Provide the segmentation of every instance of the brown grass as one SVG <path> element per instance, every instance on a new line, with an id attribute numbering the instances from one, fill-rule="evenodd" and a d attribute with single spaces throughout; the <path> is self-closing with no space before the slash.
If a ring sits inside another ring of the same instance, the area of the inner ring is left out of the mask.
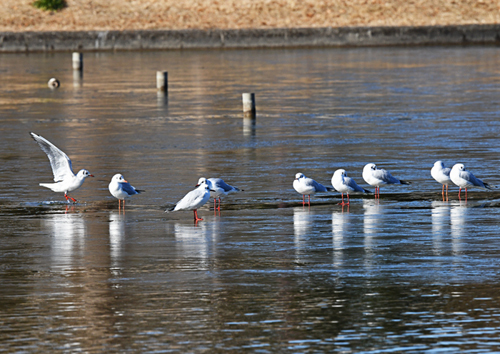
<path id="1" fill-rule="evenodd" d="M 481 24 L 496 24 L 500 22 L 500 0 L 351 0 L 161 0 L 67 0 L 68 7 L 57 13 L 44 12 L 31 6 L 32 0 L 2 0 L 0 11 L 0 31 L 51 31 L 165 29 L 216 29 L 303 27 L 376 26 L 403 26 Z"/>

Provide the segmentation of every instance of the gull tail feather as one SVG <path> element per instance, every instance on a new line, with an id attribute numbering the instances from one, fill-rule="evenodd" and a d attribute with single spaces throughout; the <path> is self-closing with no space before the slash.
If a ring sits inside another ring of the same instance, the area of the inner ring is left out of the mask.
<path id="1" fill-rule="evenodd" d="M 498 188 L 495 186 L 493 186 L 487 183 L 483 182 L 484 185 L 486 189 L 492 190 Z"/>
<path id="2" fill-rule="evenodd" d="M 165 211 L 166 213 L 173 212 L 175 208 L 177 205 L 177 204 L 171 207 L 166 209 Z"/>

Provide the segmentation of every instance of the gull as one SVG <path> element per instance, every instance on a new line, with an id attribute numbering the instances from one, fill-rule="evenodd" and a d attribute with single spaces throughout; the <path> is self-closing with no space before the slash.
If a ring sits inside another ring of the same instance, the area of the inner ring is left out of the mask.
<path id="1" fill-rule="evenodd" d="M 445 168 L 444 163 L 441 161 L 436 161 L 433 166 L 431 170 L 431 175 L 438 183 L 442 184 L 442 194 L 444 199 L 445 191 L 445 185 L 446 187 L 446 195 L 448 195 L 448 185 L 452 182 L 450 178 L 450 176 L 451 168 Z"/>
<path id="2" fill-rule="evenodd" d="M 171 208 L 166 210 L 166 212 L 173 211 L 190 210 L 194 210 L 194 219 L 196 222 L 204 219 L 198 217 L 197 213 L 197 209 L 204 205 L 210 198 L 210 193 L 212 189 L 212 185 L 210 181 L 202 177 L 198 182 L 195 189 L 186 194 L 181 200 L 177 202 L 175 206 Z"/>
<path id="3" fill-rule="evenodd" d="M 372 192 L 361 187 L 355 182 L 352 178 L 348 177 L 346 171 L 343 169 L 339 169 L 334 172 L 331 181 L 332 185 L 337 191 L 341 193 L 342 199 L 341 205 L 349 205 L 350 201 L 349 198 L 349 193 L 359 192 L 362 193 L 372 193 Z M 347 203 L 344 203 L 344 199 L 343 195 L 345 192 L 347 195 Z"/>
<path id="4" fill-rule="evenodd" d="M 75 204 L 77 200 L 67 195 L 68 193 L 77 189 L 82 185 L 86 177 L 94 177 L 88 170 L 82 169 L 75 175 L 72 170 L 72 165 L 71 161 L 67 155 L 53 144 L 41 136 L 31 132 L 29 133 L 47 155 L 49 159 L 54 177 L 55 183 L 40 183 L 39 185 L 50 189 L 55 192 L 64 192 L 65 199 L 69 202 L 70 198 Z"/>
<path id="5" fill-rule="evenodd" d="M 459 193 L 458 195 L 460 199 L 461 188 L 465 188 L 465 194 L 467 200 L 467 188 L 473 187 L 477 187 L 487 189 L 494 189 L 494 187 L 490 185 L 475 177 L 471 172 L 466 170 L 464 164 L 458 163 L 452 167 L 450 174 L 450 178 L 453 183 L 459 187 Z"/>
<path id="6" fill-rule="evenodd" d="M 370 185 L 375 187 L 375 197 L 380 199 L 380 186 L 388 184 L 404 184 L 408 185 L 411 182 L 400 180 L 394 177 L 387 171 L 383 169 L 378 169 L 376 165 L 372 163 L 368 163 L 368 164 L 364 166 L 362 176 L 366 183 Z"/>
<path id="7" fill-rule="evenodd" d="M 110 192 L 113 196 L 119 200 L 119 210 L 121 206 L 121 202 L 123 199 L 123 208 L 125 208 L 125 199 L 140 193 L 144 191 L 136 189 L 132 186 L 124 179 L 123 175 L 118 173 L 113 176 L 109 184 L 108 188 Z"/>
<path id="8" fill-rule="evenodd" d="M 223 195 L 225 196 L 231 193 L 240 191 L 240 189 L 230 185 L 220 178 L 210 178 L 207 180 L 211 182 L 213 191 L 210 192 L 210 196 L 215 199 L 214 200 L 214 209 L 216 209 L 220 210 L 221 198 L 219 198 Z M 216 208 L 216 199 L 218 196 L 219 204 L 218 208 Z"/>
<path id="9" fill-rule="evenodd" d="M 310 195 L 313 195 L 319 192 L 323 192 L 332 191 L 333 188 L 323 186 L 323 185 L 310 178 L 307 178 L 303 173 L 297 173 L 294 180 L 293 185 L 294 188 L 298 193 L 303 195 L 303 205 L 305 205 L 305 195 L 308 195 L 308 205 L 310 205 Z"/>

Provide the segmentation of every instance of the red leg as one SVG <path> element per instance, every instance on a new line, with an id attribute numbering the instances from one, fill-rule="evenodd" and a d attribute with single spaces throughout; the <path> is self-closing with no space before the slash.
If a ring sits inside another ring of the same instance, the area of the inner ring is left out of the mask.
<path id="1" fill-rule="evenodd" d="M 70 198 L 75 204 L 77 201 L 77 200 L 69 196 L 65 193 L 64 195 L 67 201 L 69 201 Z"/>
<path id="2" fill-rule="evenodd" d="M 347 205 L 350 205 L 350 200 L 348 192 L 347 195 Z"/>
<path id="3" fill-rule="evenodd" d="M 303 195 L 303 207 L 305 204 L 305 195 Z"/>
<path id="4" fill-rule="evenodd" d="M 461 188 L 460 186 L 458 196 L 460 200 L 461 198 Z"/>
<path id="5" fill-rule="evenodd" d="M 310 207 L 310 195 L 308 195 L 308 204 Z"/>
<path id="6" fill-rule="evenodd" d="M 221 204 L 221 199 L 219 196 L 218 201 L 219 199 L 218 210 L 220 210 Z"/>
<path id="7" fill-rule="evenodd" d="M 467 188 L 465 188 L 465 197 L 467 201 Z"/>
<path id="8" fill-rule="evenodd" d="M 200 221 L 204 219 L 198 217 L 196 208 L 194 211 L 194 217 L 195 221 Z"/>

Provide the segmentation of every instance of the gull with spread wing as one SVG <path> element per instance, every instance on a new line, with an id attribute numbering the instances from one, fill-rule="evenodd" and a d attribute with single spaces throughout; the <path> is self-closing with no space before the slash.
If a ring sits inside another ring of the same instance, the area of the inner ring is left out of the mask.
<path id="1" fill-rule="evenodd" d="M 69 196 L 68 193 L 77 189 L 82 185 L 86 177 L 94 177 L 87 169 L 81 169 L 76 175 L 73 173 L 71 161 L 67 155 L 53 144 L 41 136 L 31 132 L 30 134 L 40 147 L 47 155 L 49 159 L 54 177 L 55 183 L 39 183 L 40 186 L 48 188 L 55 192 L 63 193 L 68 203 L 70 199 L 76 204 L 77 200 Z"/>

